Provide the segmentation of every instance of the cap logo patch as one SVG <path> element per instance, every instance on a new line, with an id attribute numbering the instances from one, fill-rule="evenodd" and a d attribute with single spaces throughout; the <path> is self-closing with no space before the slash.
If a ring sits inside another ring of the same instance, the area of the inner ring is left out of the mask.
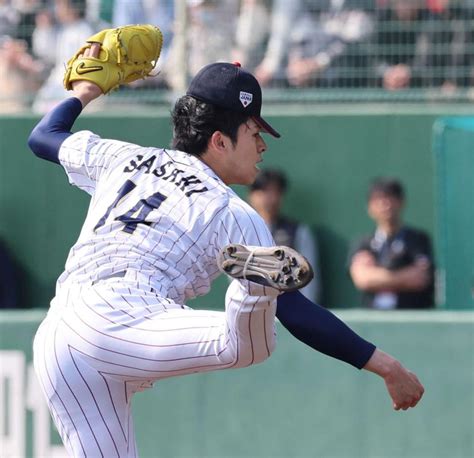
<path id="1" fill-rule="evenodd" d="M 244 107 L 246 107 L 252 103 L 253 98 L 253 94 L 244 91 L 240 91 L 240 95 L 239 97 L 240 101 Z"/>

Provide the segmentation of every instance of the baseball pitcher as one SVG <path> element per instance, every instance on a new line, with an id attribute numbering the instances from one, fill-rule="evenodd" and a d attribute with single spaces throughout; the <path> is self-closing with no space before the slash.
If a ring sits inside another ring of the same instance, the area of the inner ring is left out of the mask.
<path id="1" fill-rule="evenodd" d="M 302 255 L 286 247 L 275 247 L 265 222 L 229 188 L 231 184 L 252 184 L 266 148 L 262 132 L 279 138 L 279 133 L 261 117 L 262 91 L 256 79 L 237 64 L 218 63 L 205 66 L 192 80 L 186 94 L 177 101 L 172 114 L 174 131 L 173 149 L 145 147 L 117 140 L 104 139 L 90 131 L 71 132 L 75 120 L 88 103 L 119 86 L 149 75 L 159 56 L 163 38 L 155 26 L 147 25 L 104 30 L 91 38 L 68 63 L 64 83 L 74 96 L 63 101 L 42 119 L 30 135 L 29 144 L 35 155 L 61 165 L 70 183 L 88 193 L 92 199 L 80 235 L 69 254 L 48 313 L 34 339 L 34 366 L 52 415 L 65 446 L 71 456 L 137 457 L 131 406 L 134 394 L 150 387 L 159 379 L 199 372 L 244 367 L 267 359 L 275 347 L 275 314 L 296 337 L 317 350 L 383 377 L 396 409 L 406 409 L 417 404 L 424 390 L 415 375 L 403 368 L 400 363 L 360 337 L 328 311 L 306 300 L 298 290 L 309 282 L 314 272 Z M 234 278 L 225 295 L 225 311 L 196 311 L 184 305 L 188 299 L 205 294 L 221 271 Z"/>

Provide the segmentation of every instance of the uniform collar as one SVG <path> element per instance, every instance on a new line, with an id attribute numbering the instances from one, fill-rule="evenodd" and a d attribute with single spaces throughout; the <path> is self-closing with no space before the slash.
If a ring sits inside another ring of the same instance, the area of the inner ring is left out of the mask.
<path id="1" fill-rule="evenodd" d="M 167 150 L 164 151 L 169 155 L 170 159 L 177 163 L 182 163 L 183 165 L 187 165 L 191 164 L 206 174 L 211 178 L 213 178 L 220 183 L 224 184 L 221 178 L 214 172 L 212 168 L 205 163 L 198 157 L 188 153 L 178 150 L 173 150 L 173 153 L 171 153 Z"/>
<path id="2" fill-rule="evenodd" d="M 388 240 L 392 240 L 398 238 L 402 236 L 405 230 L 403 226 L 401 226 L 397 232 L 396 232 L 392 235 L 388 237 L 387 234 L 378 228 L 376 230 L 373 237 L 377 242 L 382 243 L 383 243 Z"/>

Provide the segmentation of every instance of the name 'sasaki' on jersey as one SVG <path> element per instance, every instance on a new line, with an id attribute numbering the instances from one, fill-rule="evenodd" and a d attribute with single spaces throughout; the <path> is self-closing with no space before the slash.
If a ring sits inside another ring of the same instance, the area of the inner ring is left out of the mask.
<path id="1" fill-rule="evenodd" d="M 149 218 L 151 213 L 159 208 L 168 197 L 170 193 L 170 185 L 166 186 L 161 180 L 174 185 L 173 191 L 181 191 L 181 195 L 188 198 L 195 194 L 203 193 L 209 190 L 202 180 L 195 175 L 189 164 L 182 164 L 184 168 L 179 168 L 179 164 L 176 160 L 160 161 L 157 154 L 146 157 L 142 154 L 138 154 L 129 160 L 120 174 L 125 180 L 115 194 L 115 198 L 94 227 L 94 233 L 105 225 L 112 211 L 118 207 L 128 207 L 126 211 L 113 219 L 124 224 L 123 231 L 129 233 L 133 233 L 139 223 L 149 225 L 153 224 L 153 220 Z M 137 189 L 139 183 L 139 197 L 135 196 L 135 204 L 131 203 L 135 193 L 133 191 Z M 156 150 L 159 155 L 167 154 L 166 150 Z M 153 178 L 145 183 L 146 176 Z M 169 188 L 167 192 L 162 188 Z M 173 150 L 174 154 L 179 153 Z"/>

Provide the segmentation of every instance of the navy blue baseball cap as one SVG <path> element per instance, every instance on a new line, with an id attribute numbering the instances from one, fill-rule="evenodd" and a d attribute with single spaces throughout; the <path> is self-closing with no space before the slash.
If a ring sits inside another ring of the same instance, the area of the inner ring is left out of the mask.
<path id="1" fill-rule="evenodd" d="M 263 131 L 270 134 L 275 137 L 279 138 L 280 134 L 273 128 L 261 117 L 262 95 L 261 87 L 257 80 L 252 74 L 241 68 L 240 63 L 216 63 L 210 64 L 202 68 L 192 80 L 186 94 L 197 99 L 232 111 L 236 111 L 247 114 L 258 124 Z"/>

